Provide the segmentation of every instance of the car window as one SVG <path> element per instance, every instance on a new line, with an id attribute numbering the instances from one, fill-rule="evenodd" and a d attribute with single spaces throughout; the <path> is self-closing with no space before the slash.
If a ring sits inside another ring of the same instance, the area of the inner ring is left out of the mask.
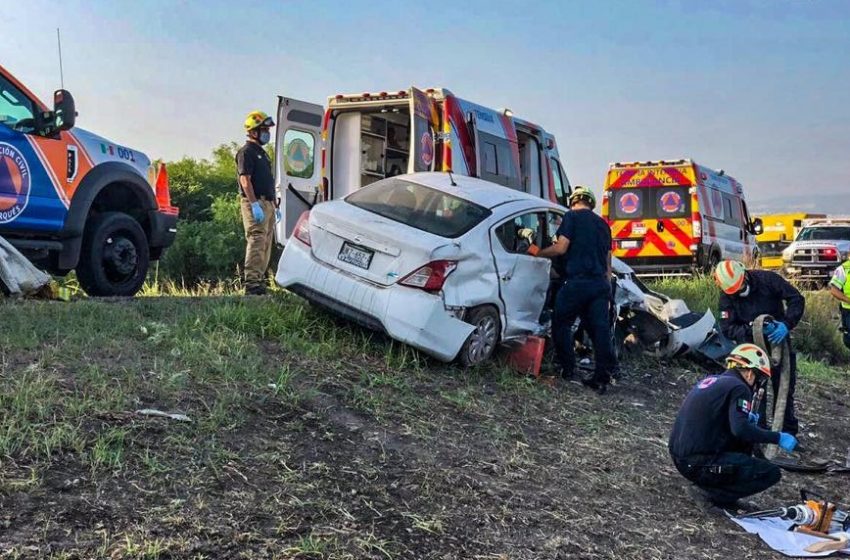
<path id="1" fill-rule="evenodd" d="M 800 241 L 823 240 L 850 240 L 850 227 L 812 227 L 804 228 L 800 233 L 796 239 Z"/>
<path id="2" fill-rule="evenodd" d="M 33 102 L 8 80 L 4 76 L 0 75 L 0 123 L 21 132 L 27 133 L 35 131 L 35 108 Z"/>
<path id="3" fill-rule="evenodd" d="M 546 217 L 545 213 L 537 212 L 533 212 L 517 216 L 503 223 L 496 228 L 495 232 L 504 249 L 510 253 L 524 253 L 528 250 L 529 244 L 524 234 L 524 230 L 531 230 L 532 239 L 537 246 L 543 246 L 543 237 L 546 233 L 545 224 Z"/>
<path id="4" fill-rule="evenodd" d="M 730 196 L 723 194 L 724 206 L 724 222 L 730 225 L 739 227 L 742 225 L 742 221 L 739 208 L 736 201 Z"/>
<path id="5" fill-rule="evenodd" d="M 456 238 L 467 232 L 491 214 L 490 210 L 474 203 L 429 187 L 396 178 L 389 178 L 372 184 L 359 190 L 345 198 L 346 202 L 355 206 L 389 219 L 432 234 L 449 238 Z"/>

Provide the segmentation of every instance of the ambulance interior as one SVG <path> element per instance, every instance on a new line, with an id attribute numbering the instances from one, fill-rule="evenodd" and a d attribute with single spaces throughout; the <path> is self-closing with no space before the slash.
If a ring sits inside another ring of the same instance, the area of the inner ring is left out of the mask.
<path id="1" fill-rule="evenodd" d="M 333 198 L 339 199 L 362 187 L 384 178 L 407 173 L 409 168 L 411 141 L 411 126 L 409 104 L 405 103 L 367 109 L 341 112 L 336 116 L 333 128 L 331 166 L 333 189 Z"/>

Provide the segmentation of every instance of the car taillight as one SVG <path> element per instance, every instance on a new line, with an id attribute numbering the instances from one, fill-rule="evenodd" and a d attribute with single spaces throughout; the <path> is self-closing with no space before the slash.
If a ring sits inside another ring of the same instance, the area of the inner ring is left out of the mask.
<path id="1" fill-rule="evenodd" d="M 304 211 L 299 218 L 293 231 L 293 236 L 307 246 L 311 246 L 311 242 L 309 228 L 309 211 Z"/>
<path id="2" fill-rule="evenodd" d="M 406 286 L 418 288 L 427 291 L 432 292 L 441 290 L 447 278 L 457 268 L 457 261 L 447 260 L 435 260 L 423 266 L 401 279 L 399 283 Z"/>

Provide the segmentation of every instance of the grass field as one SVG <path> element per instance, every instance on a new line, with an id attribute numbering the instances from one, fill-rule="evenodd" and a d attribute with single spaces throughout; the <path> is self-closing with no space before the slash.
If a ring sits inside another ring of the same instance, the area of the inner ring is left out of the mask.
<path id="1" fill-rule="evenodd" d="M 201 296 L 160 296 L 151 288 L 148 297 L 119 301 L 0 302 L 0 539 L 1 558 L 142 558 L 415 559 L 690 558 L 771 557 L 726 521 L 701 515 L 684 500 L 683 485 L 666 455 L 666 436 L 681 397 L 701 374 L 689 362 L 659 363 L 639 358 L 625 365 L 622 380 L 603 398 L 572 382 L 555 387 L 516 375 L 498 362 L 472 371 L 438 363 L 409 348 L 326 315 L 283 291 L 265 298 L 245 298 L 210 289 Z M 820 457 L 843 457 L 850 442 L 848 431 L 850 387 L 845 376 L 824 363 L 804 362 L 799 392 L 805 436 Z M 764 499 L 793 501 L 802 485 L 840 498 L 847 479 L 807 479 L 791 474 Z M 190 422 L 140 414 L 142 408 L 187 415 Z"/>

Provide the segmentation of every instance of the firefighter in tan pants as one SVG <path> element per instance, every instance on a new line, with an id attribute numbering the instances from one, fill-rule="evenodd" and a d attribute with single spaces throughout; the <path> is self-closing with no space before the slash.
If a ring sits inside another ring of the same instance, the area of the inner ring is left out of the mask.
<path id="1" fill-rule="evenodd" d="M 248 137 L 244 146 L 240 148 L 236 155 L 236 161 L 241 197 L 241 213 L 247 242 L 244 266 L 245 292 L 251 295 L 263 295 L 266 291 L 266 272 L 268 268 L 274 241 L 275 206 L 274 199 L 274 180 L 271 162 L 263 146 L 269 143 L 271 137 L 270 128 L 274 126 L 274 121 L 265 113 L 255 110 L 246 117 L 244 125 Z"/>

